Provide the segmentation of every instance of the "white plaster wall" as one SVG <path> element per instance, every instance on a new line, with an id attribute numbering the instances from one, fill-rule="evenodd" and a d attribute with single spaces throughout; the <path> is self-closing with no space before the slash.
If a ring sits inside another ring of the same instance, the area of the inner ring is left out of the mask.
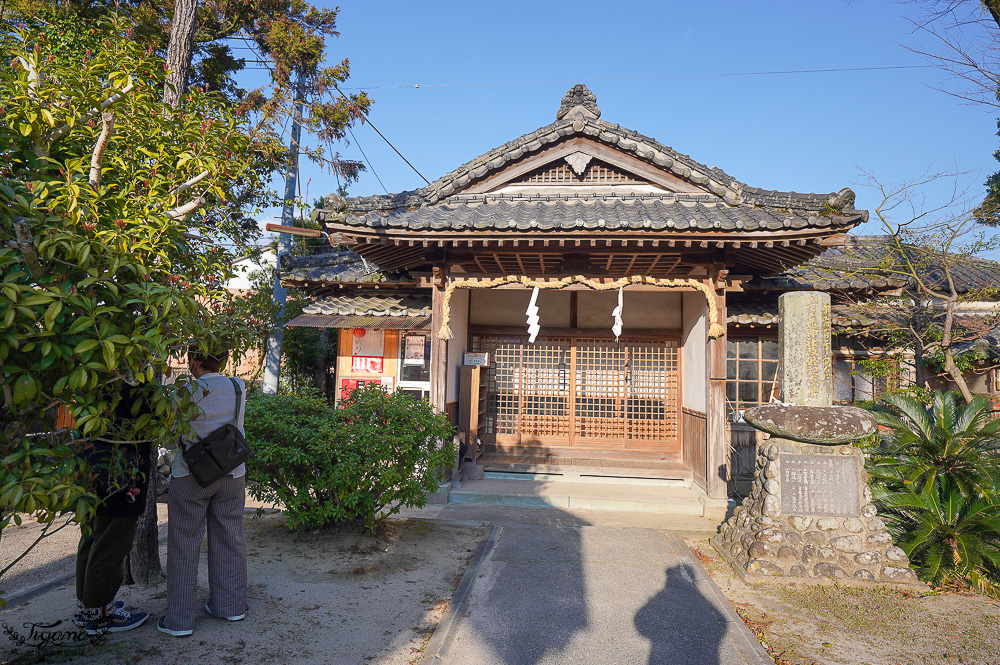
<path id="1" fill-rule="evenodd" d="M 468 289 L 454 289 L 450 303 L 451 309 L 449 326 L 453 334 L 447 345 L 447 361 L 448 373 L 446 381 L 445 398 L 446 403 L 457 402 L 459 392 L 461 367 L 463 362 L 463 355 L 467 352 L 468 338 L 469 305 L 470 295 Z M 433 335 L 437 335 L 437 331 L 432 331 Z"/>
<path id="2" fill-rule="evenodd" d="M 684 407 L 703 412 L 707 412 L 707 370 L 706 366 L 707 334 L 706 322 L 707 316 L 707 303 L 704 295 L 699 292 L 685 292 L 682 299 L 683 309 L 683 344 L 682 355 L 683 363 L 682 386 Z"/>
<path id="3" fill-rule="evenodd" d="M 470 323 L 476 325 L 511 326 L 527 326 L 525 312 L 530 300 L 531 290 L 523 289 L 471 289 Z M 539 308 L 540 326 L 566 328 L 570 327 L 570 295 L 568 291 L 541 290 L 536 303 Z"/>
<path id="4" fill-rule="evenodd" d="M 645 329 L 681 329 L 681 292 L 653 291 L 630 291 L 626 288 L 623 299 L 623 332 Z M 603 292 L 589 291 L 578 292 L 578 328 L 611 328 L 613 323 L 612 314 L 617 304 L 617 290 Z"/>
<path id="5" fill-rule="evenodd" d="M 682 329 L 681 292 L 632 291 L 626 290 L 624 294 L 623 321 L 625 331 L 648 329 Z M 483 289 L 472 289 L 470 295 L 470 323 L 474 325 L 527 326 L 525 313 L 530 297 L 531 290 Z M 577 327 L 585 329 L 610 329 L 613 323 L 612 313 L 617 304 L 617 291 L 575 291 L 578 295 Z M 570 292 L 565 290 L 541 290 L 537 301 L 541 327 L 570 328 Z M 456 288 L 455 295 L 464 290 Z"/>

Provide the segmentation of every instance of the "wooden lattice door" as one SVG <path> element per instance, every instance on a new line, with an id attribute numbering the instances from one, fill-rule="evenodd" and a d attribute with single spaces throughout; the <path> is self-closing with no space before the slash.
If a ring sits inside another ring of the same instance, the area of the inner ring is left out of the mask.
<path id="1" fill-rule="evenodd" d="M 679 450 L 678 429 L 679 342 L 675 339 L 616 342 L 612 339 L 592 338 L 559 338 L 539 339 L 532 345 L 520 336 L 473 335 L 473 350 L 491 352 L 492 360 L 488 373 L 486 429 L 488 441 L 499 444 L 663 451 Z"/>

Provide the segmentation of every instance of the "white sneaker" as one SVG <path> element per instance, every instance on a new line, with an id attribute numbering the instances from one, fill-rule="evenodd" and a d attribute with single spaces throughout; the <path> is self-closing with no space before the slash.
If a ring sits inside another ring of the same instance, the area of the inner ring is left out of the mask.
<path id="1" fill-rule="evenodd" d="M 183 637 L 193 635 L 193 629 L 181 630 L 171 629 L 166 627 L 164 622 L 166 617 L 161 617 L 157 624 L 157 628 L 159 631 L 175 637 Z"/>
<path id="2" fill-rule="evenodd" d="M 231 616 L 219 616 L 214 613 L 211 609 L 208 602 L 206 602 L 205 607 L 206 612 L 210 615 L 214 617 L 224 619 L 230 621 L 239 621 L 245 618 L 246 614 L 245 613 L 237 615 Z"/>

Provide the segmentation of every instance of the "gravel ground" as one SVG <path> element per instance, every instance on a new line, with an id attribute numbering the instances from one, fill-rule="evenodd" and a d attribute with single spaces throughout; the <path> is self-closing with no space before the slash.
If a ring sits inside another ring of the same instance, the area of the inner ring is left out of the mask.
<path id="1" fill-rule="evenodd" d="M 202 613 L 192 637 L 176 638 L 157 632 L 154 621 L 166 611 L 165 583 L 145 588 L 124 586 L 118 597 L 130 608 L 141 608 L 152 615 L 146 624 L 132 631 L 108 636 L 97 645 L 52 649 L 44 653 L 44 662 L 98 665 L 147 662 L 166 665 L 198 662 L 207 665 L 249 662 L 367 664 L 401 665 L 417 661 L 480 540 L 486 537 L 487 529 L 479 525 L 441 523 L 415 519 L 394 520 L 387 540 L 379 541 L 347 526 L 299 534 L 288 531 L 276 510 L 255 519 L 249 511 L 246 518 L 250 585 L 248 618 L 238 623 L 223 622 Z M 73 629 L 71 619 L 76 607 L 71 576 L 66 582 L 0 611 L 0 624 L 26 636 L 32 624 L 62 623 L 56 630 Z M 78 529 L 70 526 L 19 564 L 16 574 L 2 582 L 9 598 L 31 586 L 71 574 Z M 34 648 L 0 645 L 0 663 L 34 659 Z M 28 540 L 37 526 L 27 525 L 6 542 L 5 547 Z M 207 597 L 204 551 L 201 572 L 202 595 Z M 165 563 L 165 542 L 161 547 L 161 560 Z"/>
<path id="2" fill-rule="evenodd" d="M 704 538 L 685 538 L 688 544 L 744 620 L 780 665 L 1000 665 L 1000 603 L 984 596 L 931 592 L 921 593 L 889 586 L 850 587 L 839 584 L 820 585 L 798 582 L 787 584 L 765 581 L 748 584 L 740 580 Z"/>

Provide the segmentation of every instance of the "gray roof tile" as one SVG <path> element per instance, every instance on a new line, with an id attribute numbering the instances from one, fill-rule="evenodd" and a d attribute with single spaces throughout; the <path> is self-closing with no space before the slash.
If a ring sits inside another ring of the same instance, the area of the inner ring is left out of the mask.
<path id="1" fill-rule="evenodd" d="M 636 156 L 640 159 L 706 188 L 714 195 L 732 204 L 805 210 L 815 213 L 831 205 L 847 217 L 866 217 L 865 211 L 853 211 L 854 193 L 845 194 L 846 189 L 837 194 L 802 194 L 759 189 L 747 186 L 716 167 L 708 167 L 642 134 L 599 119 L 599 114 L 579 113 L 579 105 L 568 114 L 564 114 L 555 122 L 506 143 L 464 164 L 421 189 L 383 196 L 357 197 L 346 199 L 348 215 L 362 215 L 362 223 L 374 223 L 372 216 L 365 214 L 375 211 L 397 211 L 404 208 L 416 208 L 436 204 L 455 196 L 455 192 L 520 158 L 565 137 L 582 134 Z M 589 99 L 597 99 L 583 86 L 583 94 Z M 564 107 L 571 94 L 581 86 L 574 86 L 564 100 Z M 320 211 L 319 218 L 324 220 L 327 211 Z M 826 221 L 821 216 L 815 221 Z"/>
<path id="2" fill-rule="evenodd" d="M 893 248 L 887 236 L 848 236 L 843 245 L 826 248 L 823 253 L 801 265 L 769 278 L 759 278 L 743 285 L 746 290 L 852 290 L 893 289 L 906 286 L 907 280 L 883 267 L 892 260 Z M 949 266 L 960 294 L 981 289 L 1000 289 L 1000 262 L 955 255 L 955 263 Z M 945 280 L 940 261 L 933 258 L 918 258 L 919 250 L 912 247 L 911 254 L 931 280 L 943 285 Z"/>
<path id="3" fill-rule="evenodd" d="M 431 305 L 430 296 L 396 295 L 386 295 L 384 296 L 337 296 L 320 299 L 305 308 L 303 314 L 317 315 L 415 317 L 431 316 Z"/>
<path id="4" fill-rule="evenodd" d="M 614 196 L 599 194 L 527 195 L 455 195 L 438 205 L 375 211 L 359 215 L 348 215 L 339 223 L 355 227 L 468 231 L 477 230 L 624 229 L 723 231 L 770 231 L 816 227 L 850 227 L 860 221 L 860 213 L 826 216 L 804 209 L 789 210 L 746 206 L 730 206 L 707 194 L 629 194 Z"/>

